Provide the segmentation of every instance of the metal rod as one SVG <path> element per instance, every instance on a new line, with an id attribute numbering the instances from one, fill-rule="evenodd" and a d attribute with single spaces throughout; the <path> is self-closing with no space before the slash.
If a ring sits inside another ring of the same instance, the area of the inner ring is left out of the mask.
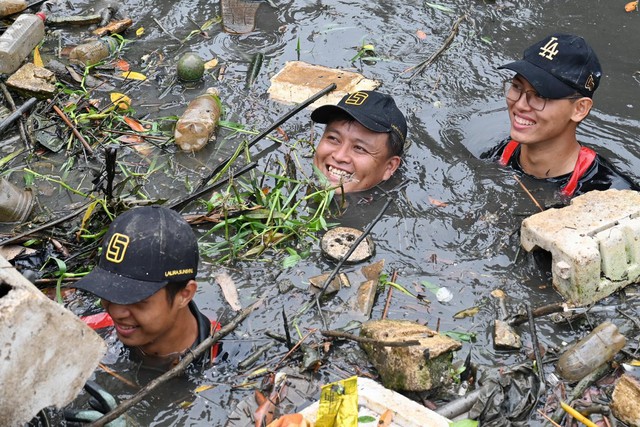
<path id="1" fill-rule="evenodd" d="M 22 114 L 28 111 L 36 104 L 37 100 L 36 98 L 31 98 L 28 100 L 3 120 L 0 123 L 0 134 L 7 128 L 16 120 L 20 118 Z"/>

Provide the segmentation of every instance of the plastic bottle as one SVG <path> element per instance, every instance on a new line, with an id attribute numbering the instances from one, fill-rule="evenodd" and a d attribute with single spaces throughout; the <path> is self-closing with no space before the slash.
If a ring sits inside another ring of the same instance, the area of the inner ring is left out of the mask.
<path id="1" fill-rule="evenodd" d="M 26 0 L 0 0 L 0 17 L 8 16 L 22 11 L 26 9 L 27 5 Z"/>
<path id="2" fill-rule="evenodd" d="M 177 122 L 174 135 L 176 143 L 183 151 L 193 152 L 202 149 L 207 143 L 213 134 L 221 113 L 218 93 L 215 89 L 209 88 L 205 94 L 199 96 L 190 102 L 183 114 Z"/>
<path id="3" fill-rule="evenodd" d="M 40 13 L 36 14 L 21 14 L 14 22 L 0 37 L 0 73 L 10 74 L 16 71 L 20 66 L 23 61 L 44 37 L 44 24 L 45 16 Z"/>
<path id="4" fill-rule="evenodd" d="M 609 362 L 626 344 L 626 337 L 620 333 L 615 325 L 608 321 L 601 324 L 585 337 L 565 351 L 559 358 L 556 369 L 560 376 L 569 381 L 579 381 L 604 363 Z"/>
<path id="5" fill-rule="evenodd" d="M 69 53 L 69 57 L 71 61 L 88 66 L 96 64 L 108 57 L 117 50 L 118 44 L 117 40 L 111 37 L 104 37 L 99 39 L 88 41 L 73 48 Z"/>

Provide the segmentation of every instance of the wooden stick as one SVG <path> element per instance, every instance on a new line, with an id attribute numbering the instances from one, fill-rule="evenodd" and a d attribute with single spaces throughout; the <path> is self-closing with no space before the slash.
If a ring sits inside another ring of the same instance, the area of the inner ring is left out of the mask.
<path id="1" fill-rule="evenodd" d="M 339 331 L 331 330 L 326 330 L 324 331 L 320 331 L 323 336 L 335 338 L 346 339 L 358 342 L 359 343 L 375 344 L 387 347 L 407 347 L 416 345 L 420 345 L 420 340 L 392 341 L 384 341 L 371 338 L 363 337 L 348 333 Z"/>
<path id="2" fill-rule="evenodd" d="M 91 155 L 93 155 L 93 151 L 90 145 L 71 122 L 67 116 L 57 105 L 53 104 L 52 107 L 54 110 L 62 119 L 76 137 L 83 145 L 86 151 Z"/>
<path id="3" fill-rule="evenodd" d="M 190 365 L 193 360 L 209 349 L 222 338 L 230 333 L 252 312 L 264 301 L 261 299 L 244 309 L 227 324 L 214 334 L 203 341 L 193 350 L 187 353 L 187 355 L 176 365 L 170 370 L 152 381 L 129 399 L 123 402 L 117 407 L 89 425 L 89 427 L 101 427 L 117 418 L 138 403 L 154 390 L 172 378 L 177 376 Z"/>
<path id="4" fill-rule="evenodd" d="M 526 187 L 516 175 L 513 175 L 514 178 L 530 198 L 540 210 L 541 211 L 545 211 Z"/>
<path id="5" fill-rule="evenodd" d="M 403 72 L 409 72 L 415 70 L 413 74 L 409 77 L 409 81 L 419 74 L 436 60 L 438 56 L 442 54 L 449 46 L 453 41 L 458 32 L 459 26 L 463 20 L 464 20 L 468 17 L 465 13 L 455 21 L 449 34 L 439 49 L 427 59 L 418 64 L 407 69 Z"/>
<path id="6" fill-rule="evenodd" d="M 129 386 L 135 389 L 139 389 L 141 387 L 138 385 L 126 378 L 114 371 L 110 368 L 102 363 L 98 363 L 100 364 L 98 365 L 103 371 L 117 379 Z"/>
<path id="7" fill-rule="evenodd" d="M 393 291 L 393 287 L 389 286 L 387 297 L 385 305 L 384 310 L 381 317 L 382 320 L 386 319 L 392 296 Z M 397 270 L 394 270 L 392 274 L 391 281 L 395 283 L 397 278 Z"/>
<path id="8" fill-rule="evenodd" d="M 20 135 L 27 149 L 31 150 L 33 146 L 33 141 L 30 134 L 27 132 L 26 121 L 22 116 L 18 118 L 18 127 Z M 0 88 L 6 100 L 10 107 L 11 111 L 15 112 L 17 109 L 15 103 L 11 94 L 7 88 L 5 84 L 0 82 Z"/>
<path id="9" fill-rule="evenodd" d="M 559 424 L 554 421 L 543 412 L 539 409 L 537 409 L 537 412 L 548 421 L 555 427 L 561 427 Z"/>

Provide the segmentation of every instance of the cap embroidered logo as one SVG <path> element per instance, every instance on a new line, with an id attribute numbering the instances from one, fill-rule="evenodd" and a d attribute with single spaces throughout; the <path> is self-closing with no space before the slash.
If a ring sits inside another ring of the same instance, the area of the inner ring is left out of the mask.
<path id="1" fill-rule="evenodd" d="M 115 233 L 111 238 L 105 254 L 105 259 L 111 262 L 116 263 L 121 263 L 123 260 L 130 241 L 129 237 L 125 235 L 119 233 Z"/>
<path id="2" fill-rule="evenodd" d="M 591 73 L 587 79 L 585 83 L 585 88 L 590 91 L 594 91 L 595 89 L 595 81 L 593 76 Z"/>
<path id="3" fill-rule="evenodd" d="M 368 94 L 361 92 L 356 92 L 354 93 L 349 95 L 349 97 L 345 100 L 345 104 L 358 106 L 363 104 L 368 97 Z"/>
<path id="4" fill-rule="evenodd" d="M 548 59 L 553 60 L 555 56 L 559 53 L 558 48 L 558 42 L 556 37 L 552 37 L 544 46 L 540 48 L 540 52 L 539 55 Z"/>

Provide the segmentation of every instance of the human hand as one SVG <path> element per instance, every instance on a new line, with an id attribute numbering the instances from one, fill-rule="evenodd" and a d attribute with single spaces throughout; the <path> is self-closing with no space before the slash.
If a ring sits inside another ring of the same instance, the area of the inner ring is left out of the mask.
<path id="1" fill-rule="evenodd" d="M 71 423 L 81 424 L 94 422 L 109 412 L 117 407 L 117 403 L 114 397 L 100 386 L 93 381 L 88 381 L 83 388 L 92 396 L 89 400 L 89 405 L 94 409 L 64 409 L 64 416 L 65 420 Z M 124 418 L 120 417 L 115 420 L 108 423 L 105 427 L 125 427 L 126 425 Z"/>
<path id="2" fill-rule="evenodd" d="M 285 415 L 270 423 L 267 427 L 313 427 L 313 423 L 308 422 L 300 413 Z"/>

